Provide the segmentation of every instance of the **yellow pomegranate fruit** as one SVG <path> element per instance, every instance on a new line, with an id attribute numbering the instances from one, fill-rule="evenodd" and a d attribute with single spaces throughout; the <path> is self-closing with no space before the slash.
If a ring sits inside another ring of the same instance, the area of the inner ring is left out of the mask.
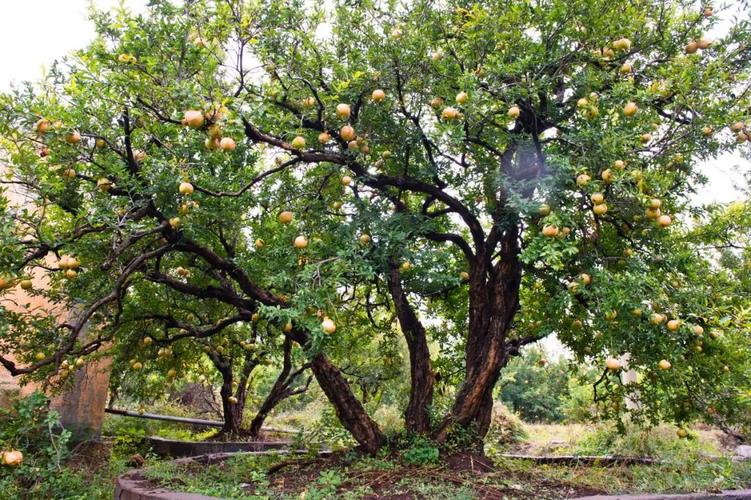
<path id="1" fill-rule="evenodd" d="M 191 183 L 186 181 L 179 184 L 179 193 L 184 196 L 188 196 L 192 194 L 194 192 L 194 188 L 192 184 Z"/>
<path id="2" fill-rule="evenodd" d="M 11 450 L 2 452 L 2 464 L 11 467 L 15 467 L 20 466 L 23 462 L 23 452 L 16 450 Z"/>
<path id="3" fill-rule="evenodd" d="M 201 111 L 195 110 L 188 110 L 184 112 L 183 123 L 187 126 L 193 128 L 200 128 L 204 123 L 204 115 Z"/>
<path id="4" fill-rule="evenodd" d="M 617 359 L 612 357 L 608 357 L 606 361 L 606 366 L 609 371 L 614 372 L 620 370 L 622 367 L 622 363 Z"/>
<path id="5" fill-rule="evenodd" d="M 332 334 L 336 332 L 336 325 L 333 320 L 325 316 L 321 324 L 321 326 L 323 331 L 328 334 Z"/>
<path id="6" fill-rule="evenodd" d="M 343 119 L 347 119 L 350 117 L 351 113 L 351 109 L 349 105 L 344 103 L 341 103 L 336 106 L 336 114 L 338 118 Z"/>
<path id="7" fill-rule="evenodd" d="M 355 131 L 353 127 L 349 125 L 344 125 L 340 130 L 340 135 L 343 140 L 348 142 L 354 140 L 356 135 Z"/>
<path id="8" fill-rule="evenodd" d="M 278 219 L 282 224 L 289 224 L 293 219 L 293 213 L 290 211 L 284 211 L 279 214 Z"/>

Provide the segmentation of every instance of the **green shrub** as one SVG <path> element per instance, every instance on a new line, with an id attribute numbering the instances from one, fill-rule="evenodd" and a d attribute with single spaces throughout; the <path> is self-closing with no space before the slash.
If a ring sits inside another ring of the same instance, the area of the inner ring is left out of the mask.
<path id="1" fill-rule="evenodd" d="M 348 448 L 355 444 L 354 440 L 351 435 L 342 425 L 336 415 L 334 409 L 330 407 L 326 407 L 322 412 L 320 417 L 311 428 L 311 432 L 309 436 L 310 442 L 320 442 L 325 443 L 335 449 L 341 449 Z"/>
<path id="2" fill-rule="evenodd" d="M 402 457 L 405 462 L 411 465 L 424 465 L 437 463 L 440 455 L 439 449 L 435 443 L 423 437 L 417 436 L 411 439 L 411 446 L 402 451 Z"/>
<path id="3" fill-rule="evenodd" d="M 592 383 L 589 377 L 571 376 L 568 381 L 568 394 L 564 399 L 561 408 L 567 422 L 572 423 L 582 423 L 589 422 L 596 418 L 596 406 L 594 402 L 594 395 Z"/>
<path id="4" fill-rule="evenodd" d="M 485 439 L 486 445 L 492 451 L 500 451 L 524 440 L 527 436 L 522 421 L 503 404 L 498 402 L 494 404 L 492 418 L 488 434 Z"/>
<path id="5" fill-rule="evenodd" d="M 383 432 L 388 436 L 392 436 L 404 431 L 404 426 L 403 413 L 400 409 L 393 405 L 382 405 L 374 412 L 373 416 L 374 420 L 378 423 Z"/>
<path id="6" fill-rule="evenodd" d="M 36 391 L 28 397 L 18 400 L 11 410 L 0 410 L 0 450 L 16 449 L 22 452 L 24 456 L 23 463 L 16 467 L 0 466 L 0 497 L 10 499 L 78 498 L 84 499 L 112 497 L 112 484 L 106 480 L 92 482 L 64 466 L 64 461 L 69 455 L 69 446 L 70 433 L 60 426 L 58 414 L 48 408 L 49 402 L 45 395 Z"/>
<path id="7" fill-rule="evenodd" d="M 308 492 L 307 497 L 316 500 L 320 499 L 322 500 L 336 497 L 337 488 L 344 480 L 337 470 L 326 470 L 321 472 L 320 475 L 314 485 Z"/>
<path id="8" fill-rule="evenodd" d="M 48 400 L 41 392 L 35 392 L 28 397 L 18 400 L 11 410 L 0 410 L 0 449 L 5 450 L 20 450 L 24 455 L 24 460 L 21 466 L 15 469 L 7 467 L 0 468 L 0 472 L 3 476 L 14 475 L 20 479 L 29 479 L 37 469 L 41 474 L 47 471 L 54 473 L 60 471 L 62 462 L 68 452 L 69 432 L 62 429 L 59 424 L 59 417 L 56 412 L 48 410 Z"/>

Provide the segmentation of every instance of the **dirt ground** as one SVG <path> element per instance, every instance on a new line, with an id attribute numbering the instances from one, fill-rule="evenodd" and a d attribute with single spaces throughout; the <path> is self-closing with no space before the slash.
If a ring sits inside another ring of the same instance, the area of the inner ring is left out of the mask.
<path id="1" fill-rule="evenodd" d="M 431 467 L 399 466 L 385 470 L 374 469 L 358 470 L 348 469 L 343 481 L 336 488 L 336 496 L 343 496 L 347 493 L 361 492 L 363 499 L 387 499 L 391 500 L 436 498 L 431 495 L 441 491 L 450 499 L 454 491 L 459 499 L 463 493 L 482 499 L 527 498 L 568 498 L 605 493 L 602 491 L 538 478 L 525 474 L 499 470 L 486 457 L 470 454 L 455 454 L 444 458 L 440 466 Z M 269 477 L 271 485 L 278 493 L 298 497 L 328 471 L 344 470 L 346 466 L 340 454 L 329 457 L 285 462 L 273 467 Z"/>

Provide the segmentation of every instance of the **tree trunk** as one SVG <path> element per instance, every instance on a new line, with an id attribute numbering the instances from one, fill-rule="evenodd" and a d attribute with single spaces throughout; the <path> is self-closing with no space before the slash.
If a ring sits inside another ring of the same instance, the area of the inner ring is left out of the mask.
<path id="1" fill-rule="evenodd" d="M 261 430 L 265 421 L 269 414 L 278 403 L 279 401 L 274 400 L 271 393 L 264 401 L 261 407 L 251 422 L 249 430 L 249 435 L 255 439 L 259 438 Z"/>
<path id="2" fill-rule="evenodd" d="M 223 372 L 223 382 L 221 387 L 220 394 L 222 401 L 224 424 L 222 429 L 222 433 L 232 435 L 238 435 L 241 430 L 243 408 L 241 402 L 233 403 L 229 398 L 233 396 L 232 391 L 232 376 L 230 371 L 229 377 L 225 378 Z"/>
<path id="3" fill-rule="evenodd" d="M 515 223 L 509 226 L 500 241 L 501 249 L 499 262 L 488 269 L 485 253 L 478 253 L 470 268 L 470 295 L 469 326 L 465 362 L 465 379 L 457 394 L 451 412 L 442 422 L 435 434 L 435 438 L 440 442 L 444 441 L 454 427 L 463 428 L 475 434 L 476 444 L 480 445 L 489 428 L 492 416 L 493 390 L 503 367 L 508 360 L 506 336 L 518 307 L 521 278 L 521 265 L 518 259 L 518 227 Z"/>
<path id="4" fill-rule="evenodd" d="M 427 434 L 430 430 L 430 417 L 429 410 L 432 404 L 434 380 L 425 329 L 408 301 L 407 295 L 402 288 L 398 266 L 396 262 L 391 262 L 388 282 L 390 291 L 401 329 L 407 343 L 410 359 L 410 373 L 411 379 L 410 396 L 405 415 L 405 426 L 407 431 L 420 434 Z"/>
<path id="5" fill-rule="evenodd" d="M 320 386 L 334 407 L 341 423 L 352 435 L 359 444 L 362 451 L 374 455 L 385 442 L 385 437 L 377 425 L 370 417 L 352 391 L 350 386 L 342 375 L 338 368 L 334 365 L 322 354 L 318 354 L 312 359 L 311 366 L 312 370 Z"/>
<path id="6" fill-rule="evenodd" d="M 334 407 L 338 417 L 343 426 L 348 430 L 364 452 L 371 454 L 375 454 L 385 442 L 385 437 L 379 428 L 376 422 L 371 419 L 367 412 L 354 394 L 351 387 L 337 367 L 322 353 L 318 353 L 312 359 L 310 365 L 317 382 L 326 395 L 329 401 Z M 309 337 L 305 331 L 296 329 L 286 334 L 304 348 L 309 346 Z"/>
<path id="7" fill-rule="evenodd" d="M 290 388 L 294 382 L 310 365 L 305 365 L 292 373 L 292 342 L 290 338 L 285 338 L 284 345 L 284 356 L 282 369 L 279 374 L 272 388 L 265 399 L 256 415 L 251 422 L 249 432 L 252 437 L 257 438 L 268 415 L 276 406 L 284 400 L 296 394 L 301 394 L 307 390 L 311 380 L 310 377 L 304 387 L 296 389 Z"/>
<path id="8" fill-rule="evenodd" d="M 238 427 L 241 428 L 242 424 L 245 406 L 246 408 L 248 384 L 252 373 L 259 363 L 259 360 L 250 354 L 246 354 L 241 375 L 240 376 L 235 394 L 235 398 L 237 399 L 237 404 L 235 405 L 239 411 L 238 420 Z"/>
<path id="9" fill-rule="evenodd" d="M 213 363 L 222 376 L 222 384 L 220 390 L 220 395 L 222 403 L 223 416 L 224 424 L 221 430 L 221 434 L 228 435 L 239 435 L 241 431 L 242 418 L 244 409 L 244 401 L 237 400 L 237 403 L 233 403 L 230 399 L 233 395 L 232 389 L 233 383 L 233 374 L 231 361 L 227 358 L 211 353 L 210 357 Z"/>

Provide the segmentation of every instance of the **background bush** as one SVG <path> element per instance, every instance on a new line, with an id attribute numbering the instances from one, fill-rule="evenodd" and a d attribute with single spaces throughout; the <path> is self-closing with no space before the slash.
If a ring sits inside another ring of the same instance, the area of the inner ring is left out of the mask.
<path id="1" fill-rule="evenodd" d="M 81 475 L 69 468 L 65 467 L 65 461 L 70 455 L 70 433 L 60 426 L 58 413 L 49 410 L 49 401 L 41 392 L 36 392 L 27 397 L 18 400 L 10 410 L 0 409 L 0 450 L 16 449 L 24 454 L 23 464 L 16 467 L 0 466 L 0 499 L 80 498 L 100 498 L 111 495 L 113 485 L 105 478 L 100 481 L 92 480 Z"/>

